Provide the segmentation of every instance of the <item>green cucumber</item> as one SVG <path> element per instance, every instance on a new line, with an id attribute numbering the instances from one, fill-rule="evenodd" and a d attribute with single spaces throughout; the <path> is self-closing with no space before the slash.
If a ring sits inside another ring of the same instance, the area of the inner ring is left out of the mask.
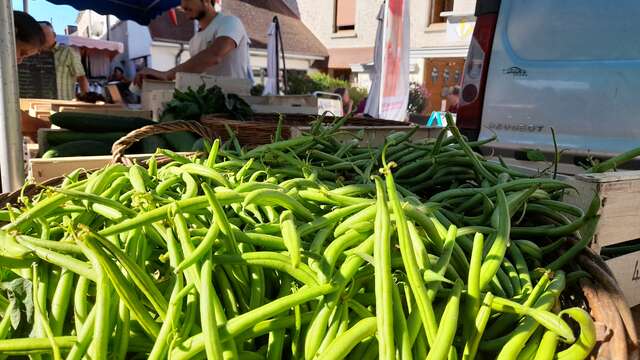
<path id="1" fill-rule="evenodd" d="M 169 146 L 166 140 L 161 136 L 157 135 L 153 135 L 145 138 L 141 141 L 141 152 L 144 154 L 151 154 L 155 153 L 158 148 L 162 148 L 165 149 Z"/>
<path id="2" fill-rule="evenodd" d="M 135 117 L 127 117 L 107 115 L 91 113 L 60 112 L 51 115 L 50 119 L 51 123 L 64 129 L 82 132 L 129 132 L 145 126 L 156 124 L 152 121 L 147 119 Z"/>
<path id="3" fill-rule="evenodd" d="M 47 131 L 46 134 L 47 143 L 51 146 L 58 146 L 70 142 L 86 140 L 91 140 L 113 144 L 121 138 L 125 136 L 126 132 L 115 132 L 99 133 L 67 131 Z"/>
<path id="4" fill-rule="evenodd" d="M 198 138 L 190 132 L 173 132 L 175 133 L 164 134 L 162 135 L 167 142 L 168 142 L 172 149 L 178 152 L 190 152 Z"/>
<path id="5" fill-rule="evenodd" d="M 51 148 L 44 153 L 43 158 L 65 157 L 86 156 L 110 155 L 112 145 L 104 142 L 89 140 L 82 140 L 67 143 Z"/>

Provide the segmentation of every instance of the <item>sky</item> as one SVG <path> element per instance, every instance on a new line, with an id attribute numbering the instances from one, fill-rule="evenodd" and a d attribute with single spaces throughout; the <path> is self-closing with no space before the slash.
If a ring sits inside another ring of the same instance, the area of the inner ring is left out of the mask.
<path id="1" fill-rule="evenodd" d="M 47 20 L 53 24 L 56 33 L 60 34 L 64 34 L 64 30 L 67 25 L 74 25 L 75 23 L 78 11 L 72 7 L 68 6 L 55 5 L 45 0 L 29 0 L 29 12 L 36 20 L 41 21 Z M 23 0 L 12 0 L 14 10 L 23 10 Z"/>

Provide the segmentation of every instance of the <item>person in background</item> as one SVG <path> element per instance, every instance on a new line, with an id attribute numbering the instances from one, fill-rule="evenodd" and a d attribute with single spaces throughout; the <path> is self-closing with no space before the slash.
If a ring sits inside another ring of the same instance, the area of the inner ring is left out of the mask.
<path id="1" fill-rule="evenodd" d="M 38 54 L 40 50 L 45 43 L 45 36 L 37 21 L 28 14 L 21 11 L 13 11 L 14 17 L 16 48 L 16 56 L 17 64 L 21 64 L 25 58 Z"/>
<path id="2" fill-rule="evenodd" d="M 160 71 L 152 69 L 145 69 L 137 73 L 134 83 L 140 87 L 144 78 L 150 78 L 167 81 L 174 80 L 178 72 L 193 73 L 206 73 L 210 75 L 238 79 L 249 79 L 249 37 L 240 19 L 234 16 L 225 15 L 216 11 L 214 0 L 181 0 L 181 7 L 191 20 L 197 20 L 199 24 L 199 30 L 189 42 L 190 59 L 168 71 Z"/>
<path id="3" fill-rule="evenodd" d="M 55 61 L 58 99 L 63 100 L 73 100 L 76 96 L 75 86 L 76 82 L 79 84 L 81 95 L 89 92 L 89 82 L 87 78 L 79 55 L 69 47 L 57 43 L 55 33 L 52 24 L 46 21 L 41 21 L 40 24 L 45 35 L 46 41 L 43 50 L 53 52 Z"/>
<path id="4" fill-rule="evenodd" d="M 457 113 L 459 105 L 460 99 L 460 86 L 455 85 L 449 88 L 446 98 L 447 102 L 447 111 L 451 113 Z"/>
<path id="5" fill-rule="evenodd" d="M 353 110 L 354 105 L 349 93 L 348 89 L 344 88 L 338 88 L 333 92 L 336 94 L 340 95 L 342 99 L 343 110 L 343 114 L 346 115 L 351 114 Z"/>
<path id="6" fill-rule="evenodd" d="M 116 66 L 113 71 L 109 79 L 109 82 L 115 82 L 124 83 L 128 85 L 131 81 L 127 79 L 125 75 L 124 76 L 124 71 L 121 67 L 117 66 Z"/>
<path id="7" fill-rule="evenodd" d="M 16 58 L 17 64 L 22 63 L 25 58 L 38 54 L 45 42 L 45 35 L 37 21 L 32 17 L 26 13 L 19 11 L 14 11 L 15 40 L 16 42 Z M 51 127 L 48 122 L 31 116 L 27 113 L 21 110 L 21 119 L 22 135 L 29 138 L 33 141 L 37 141 L 37 133 L 38 129 Z"/>

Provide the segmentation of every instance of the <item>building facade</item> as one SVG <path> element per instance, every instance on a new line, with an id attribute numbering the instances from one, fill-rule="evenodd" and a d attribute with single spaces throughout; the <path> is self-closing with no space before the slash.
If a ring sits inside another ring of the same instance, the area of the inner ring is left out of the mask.
<path id="1" fill-rule="evenodd" d="M 411 30 L 411 77 L 411 81 L 422 84 L 430 94 L 430 110 L 440 109 L 447 89 L 460 82 L 462 71 L 475 23 L 475 0 L 410 0 Z M 371 69 L 379 12 L 384 0 L 284 0 L 287 4 L 326 47 L 329 53 L 328 70 L 332 75 L 350 80 L 356 85 L 368 88 L 371 83 Z"/>

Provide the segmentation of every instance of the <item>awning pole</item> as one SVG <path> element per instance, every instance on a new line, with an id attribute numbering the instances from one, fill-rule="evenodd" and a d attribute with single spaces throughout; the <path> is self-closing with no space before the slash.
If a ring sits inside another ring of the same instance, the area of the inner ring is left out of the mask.
<path id="1" fill-rule="evenodd" d="M 3 1 L 0 7 L 0 124 L 0 173 L 2 188 L 2 192 L 10 192 L 18 189 L 24 184 L 23 139 L 21 133 L 18 80 L 17 73 L 15 40 L 12 1 Z"/>

